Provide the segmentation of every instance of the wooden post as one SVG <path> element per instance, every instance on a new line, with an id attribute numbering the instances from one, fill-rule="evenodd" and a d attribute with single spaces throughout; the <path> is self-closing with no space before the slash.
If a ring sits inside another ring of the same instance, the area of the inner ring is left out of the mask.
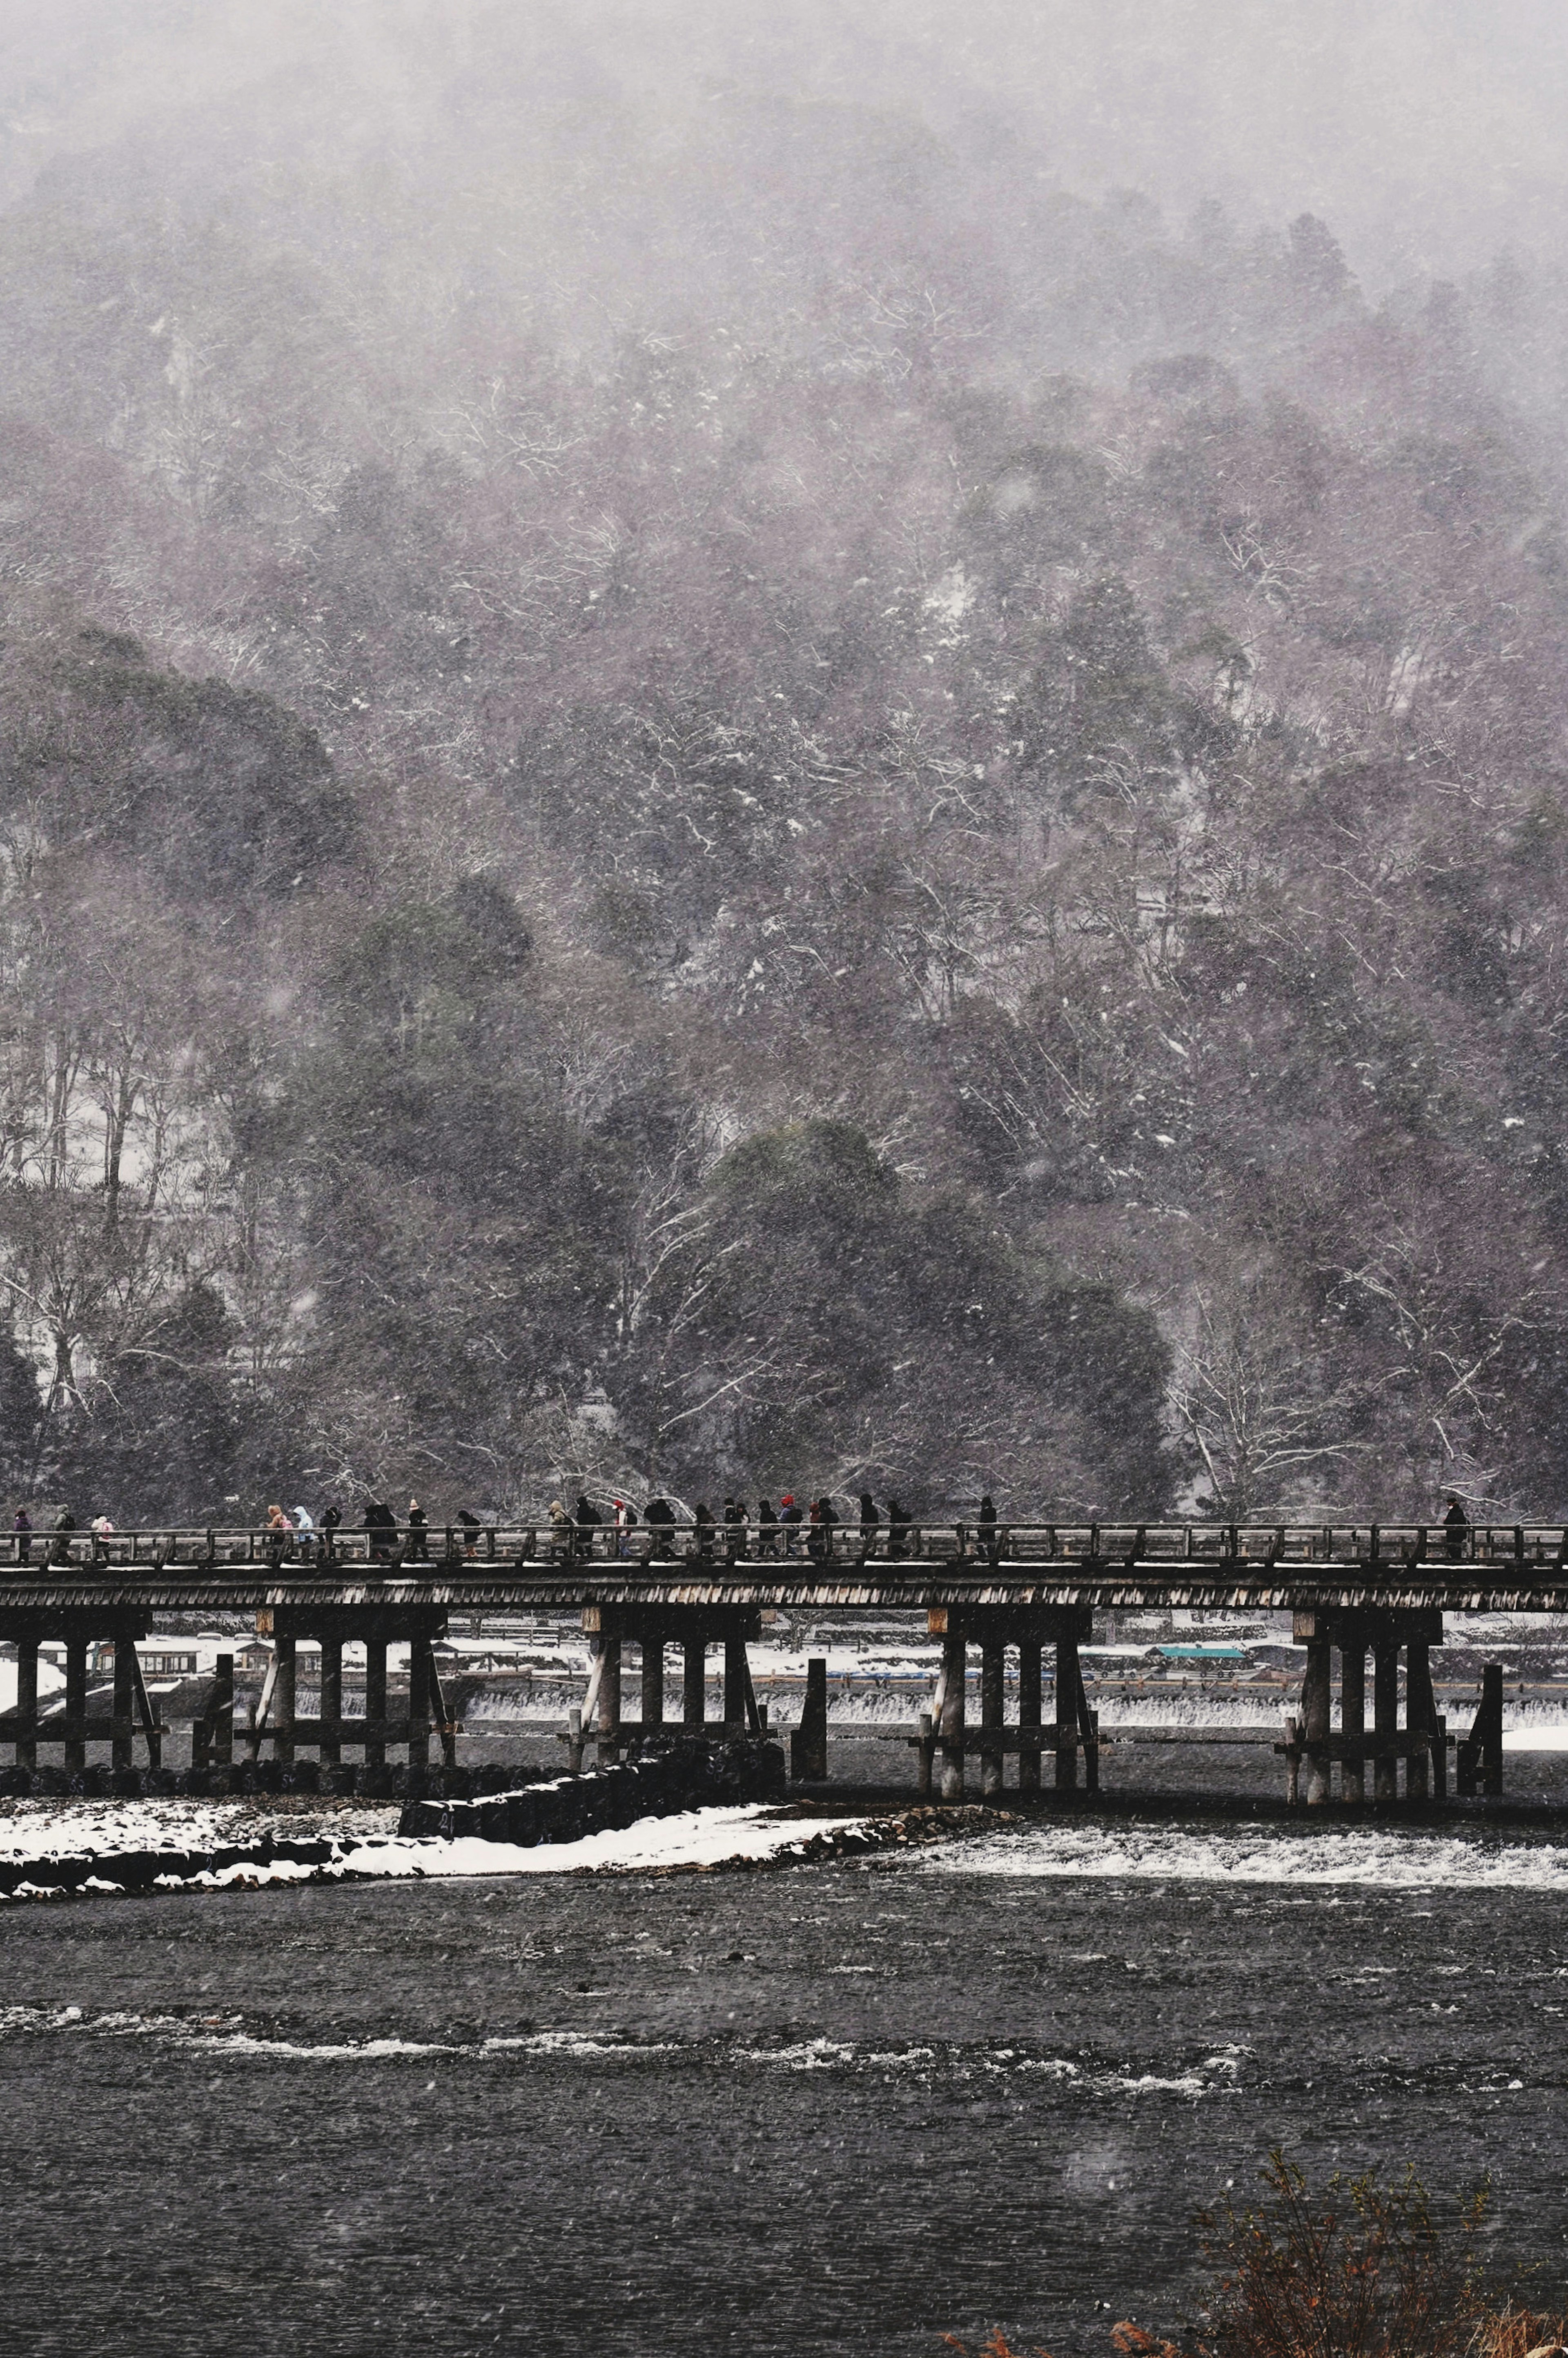
<path id="1" fill-rule="evenodd" d="M 706 1642 L 703 1638 L 687 1636 L 683 1640 L 684 1687 L 682 1722 L 687 1729 L 700 1729 L 706 1722 Z"/>
<path id="2" fill-rule="evenodd" d="M 340 1763 L 341 1758 L 342 1676 L 342 1635 L 323 1635 L 320 1640 L 320 1659 L 319 1715 L 319 1758 L 323 1765 Z"/>
<path id="3" fill-rule="evenodd" d="M 747 1722 L 746 1701 L 749 1685 L 747 1647 L 743 1637 L 726 1637 L 724 1648 L 723 1694 L 722 1714 L 726 1728 L 733 1732 L 743 1731 Z"/>
<path id="4" fill-rule="evenodd" d="M 37 1730 L 38 1687 L 38 1641 L 36 1637 L 24 1637 L 17 1639 L 17 1680 L 16 1707 L 16 1731 L 15 1746 L 15 1762 L 19 1767 L 34 1768 L 37 1763 Z"/>
<path id="5" fill-rule="evenodd" d="M 1019 1644 L 1019 1700 L 1018 1721 L 1021 1738 L 1039 1732 L 1042 1721 L 1042 1645 L 1035 1639 Z M 1041 1785 L 1041 1758 L 1038 1750 L 1019 1750 L 1018 1782 L 1020 1792 L 1039 1792 Z"/>
<path id="6" fill-rule="evenodd" d="M 384 1729 L 387 1715 L 387 1643 L 384 1635 L 373 1635 L 365 1639 L 365 1705 L 367 1726 L 373 1724 Z M 373 1736 L 367 1735 L 363 1748 L 363 1759 L 366 1769 L 384 1768 L 386 1756 L 384 1735 Z"/>
<path id="7" fill-rule="evenodd" d="M 982 1641 L 981 1660 L 982 1793 L 989 1797 L 1001 1793 L 1004 1782 L 1004 1756 L 1000 1747 L 987 1750 L 984 1740 L 986 1734 L 1000 1735 L 1004 1725 L 1004 1649 L 1000 1639 L 987 1639 Z"/>
<path id="8" fill-rule="evenodd" d="M 409 1649 L 409 1710 L 407 1758 L 410 1773 L 428 1768 L 429 1761 L 429 1701 L 432 1663 L 430 1636 L 422 1629 L 411 1634 Z"/>
<path id="9" fill-rule="evenodd" d="M 297 1639 L 293 1633 L 275 1634 L 275 1659 L 276 1677 L 273 1697 L 273 1757 L 276 1762 L 292 1763 L 295 1758 L 295 1729 L 297 1715 Z"/>
<path id="10" fill-rule="evenodd" d="M 1078 1650 L 1076 1638 L 1063 1636 L 1056 1640 L 1054 1708 L 1055 1743 L 1055 1786 L 1058 1790 L 1075 1790 L 1077 1783 L 1077 1697 L 1079 1680 Z"/>
<path id="11" fill-rule="evenodd" d="M 1374 1644 L 1374 1702 L 1375 1733 L 1379 1736 L 1398 1734 L 1398 1646 L 1393 1640 L 1385 1639 Z M 1394 1801 L 1398 1794 L 1397 1758 L 1379 1755 L 1375 1762 L 1374 1794 L 1377 1802 Z"/>
<path id="12" fill-rule="evenodd" d="M 665 1640 L 662 1633 L 654 1635 L 645 1625 L 641 1641 L 641 1718 L 644 1731 L 663 1725 L 665 1716 Z"/>
<path id="13" fill-rule="evenodd" d="M 442 1686 L 438 1669 L 432 1653 L 429 1668 L 429 1694 L 431 1714 L 439 1737 L 444 1765 L 449 1768 L 456 1768 L 456 1733 L 454 1719 Z"/>
<path id="14" fill-rule="evenodd" d="M 619 1635 L 603 1637 L 600 1640 L 601 1668 L 598 1701 L 598 1765 L 602 1768 L 619 1759 L 622 1719 L 622 1639 Z"/>
<path id="15" fill-rule="evenodd" d="M 64 1747 L 64 1766 L 69 1770 L 81 1770 L 86 1764 L 85 1723 L 87 1691 L 87 1639 L 70 1634 L 66 1640 L 66 1675 L 65 1709 L 68 1726 L 73 1731 L 66 1736 Z"/>
<path id="16" fill-rule="evenodd" d="M 161 1767 L 161 1735 L 146 1688 L 138 1657 L 133 1646 L 131 1656 L 133 1670 L 135 1705 L 142 1725 L 149 1768 Z"/>
<path id="17" fill-rule="evenodd" d="M 943 1640 L 943 1701 L 938 1732 L 941 1750 L 940 1790 L 943 1801 L 960 1801 L 964 1796 L 965 1770 L 964 1749 L 966 1713 L 967 1643 L 963 1637 L 946 1636 Z"/>
<path id="18" fill-rule="evenodd" d="M 1346 1742 L 1346 1755 L 1341 1765 L 1341 1796 L 1347 1804 L 1364 1805 L 1366 1800 L 1365 1760 L 1349 1756 L 1349 1745 L 1364 1740 L 1366 1715 L 1366 1660 L 1364 1641 L 1346 1633 L 1341 1638 L 1341 1731 Z"/>
<path id="19" fill-rule="evenodd" d="M 1283 1724 L 1286 1752 L 1287 1805 L 1293 1808 L 1300 1803 L 1300 1721 L 1295 1715 L 1286 1714 Z"/>
<path id="20" fill-rule="evenodd" d="M 808 1660 L 806 1689 L 800 1725 L 793 1737 L 791 1747 L 791 1777 L 800 1781 L 825 1781 L 827 1774 L 827 1665 L 825 1658 Z"/>
<path id="21" fill-rule="evenodd" d="M 125 1629 L 118 1629 L 114 1643 L 114 1714 L 108 1726 L 108 1758 L 115 1768 L 130 1768 L 130 1758 L 136 1723 L 136 1642 Z"/>
<path id="22" fill-rule="evenodd" d="M 1406 1723 L 1407 1734 L 1431 1736 L 1436 1715 L 1430 1670 L 1430 1650 L 1426 1642 L 1411 1639 L 1407 1643 Z M 1411 1800 L 1428 1799 L 1430 1752 L 1411 1752 L 1406 1758 L 1406 1796 Z"/>
<path id="23" fill-rule="evenodd" d="M 1079 1664 L 1075 1660 L 1078 1725 L 1085 1765 L 1085 1790 L 1090 1794 L 1098 1794 L 1099 1785 L 1098 1766 L 1098 1714 L 1090 1710 Z"/>
<path id="24" fill-rule="evenodd" d="M 1499 1797 L 1503 1790 L 1503 1671 L 1501 1663 L 1487 1663 L 1483 1671 L 1483 1711 L 1484 1727 L 1481 1749 L 1482 1791 L 1485 1797 Z"/>
<path id="25" fill-rule="evenodd" d="M 211 1720 L 209 1755 L 223 1765 L 232 1762 L 233 1745 L 234 1656 L 230 1653 L 216 1656 L 214 1686 L 210 1706 Z"/>
<path id="26" fill-rule="evenodd" d="M 921 1799 L 929 1799 L 932 1788 L 935 1745 L 933 1735 L 933 1714 L 928 1708 L 918 1714 L 917 1726 L 917 1793 Z"/>
<path id="27" fill-rule="evenodd" d="M 1326 1744 L 1330 1730 L 1331 1681 L 1331 1645 L 1326 1637 L 1316 1637 L 1308 1641 L 1306 1671 L 1303 1696 L 1303 1714 L 1305 1743 L 1308 1747 L 1306 1797 L 1308 1806 L 1325 1804 L 1330 1797 L 1329 1765 L 1325 1757 L 1312 1747 Z"/>

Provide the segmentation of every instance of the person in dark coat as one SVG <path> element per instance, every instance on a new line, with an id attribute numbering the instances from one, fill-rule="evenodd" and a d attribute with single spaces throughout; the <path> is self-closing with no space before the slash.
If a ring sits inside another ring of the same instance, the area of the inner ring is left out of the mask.
<path id="1" fill-rule="evenodd" d="M 778 1518 L 770 1501 L 764 1498 L 759 1500 L 757 1514 L 759 1554 L 765 1560 L 776 1557 L 778 1547 Z"/>
<path id="2" fill-rule="evenodd" d="M 997 1509 L 989 1495 L 986 1494 L 980 1498 L 978 1518 L 978 1532 L 979 1548 L 989 1562 L 994 1567 L 1000 1561 L 1000 1552 Z"/>
<path id="3" fill-rule="evenodd" d="M 600 1526 L 602 1519 L 586 1494 L 579 1494 L 575 1505 L 574 1519 L 579 1531 L 578 1553 L 582 1560 L 591 1560 L 593 1550 L 592 1532 Z"/>
<path id="4" fill-rule="evenodd" d="M 1470 1525 L 1464 1506 L 1456 1496 L 1449 1495 L 1444 1520 L 1446 1555 L 1449 1559 L 1458 1561 L 1464 1558 Z"/>
<path id="5" fill-rule="evenodd" d="M 25 1509 L 17 1509 L 14 1519 L 15 1544 L 15 1560 L 17 1564 L 25 1564 L 30 1561 L 33 1526 L 30 1516 Z"/>
<path id="6" fill-rule="evenodd" d="M 722 1510 L 723 1520 L 727 1528 L 726 1550 L 727 1561 L 732 1566 L 741 1559 L 745 1550 L 745 1529 L 747 1511 L 744 1504 L 730 1497 L 725 1499 Z"/>
<path id="7" fill-rule="evenodd" d="M 876 1554 L 881 1520 L 875 1499 L 870 1492 L 861 1492 L 859 1498 L 859 1518 L 861 1545 L 861 1562 L 867 1562 Z"/>
<path id="8" fill-rule="evenodd" d="M 782 1501 L 778 1519 L 781 1525 L 784 1527 L 783 1533 L 784 1551 L 786 1557 L 794 1557 L 797 1553 L 796 1531 L 805 1520 L 805 1511 L 795 1500 L 793 1494 L 785 1494 Z"/>
<path id="9" fill-rule="evenodd" d="M 363 1520 L 369 1541 L 369 1552 L 373 1561 L 384 1563 L 390 1561 L 393 1542 L 391 1535 L 396 1531 L 396 1517 L 387 1502 L 367 1501 L 363 1512 Z"/>
<path id="10" fill-rule="evenodd" d="M 705 1562 L 711 1560 L 717 1525 L 711 1509 L 706 1503 L 698 1502 L 695 1509 L 694 1519 L 696 1526 L 696 1552 L 698 1558 Z"/>
<path id="11" fill-rule="evenodd" d="M 459 1510 L 457 1520 L 461 1528 L 464 1556 L 469 1559 L 474 1558 L 477 1552 L 477 1535 L 481 1527 L 479 1518 L 468 1510 Z"/>
<path id="12" fill-rule="evenodd" d="M 427 1562 L 428 1558 L 427 1533 L 427 1518 L 416 1498 L 410 1498 L 407 1515 L 408 1532 L 405 1552 L 405 1562 Z"/>
<path id="13" fill-rule="evenodd" d="M 888 1555 L 891 1560 L 902 1560 L 907 1553 L 909 1520 L 905 1511 L 895 1498 L 890 1498 L 888 1512 Z"/>
<path id="14" fill-rule="evenodd" d="M 646 1503 L 643 1512 L 643 1520 L 650 1531 L 650 1557 L 665 1558 L 673 1552 L 671 1537 L 676 1520 L 673 1508 L 663 1497 L 657 1497 Z"/>

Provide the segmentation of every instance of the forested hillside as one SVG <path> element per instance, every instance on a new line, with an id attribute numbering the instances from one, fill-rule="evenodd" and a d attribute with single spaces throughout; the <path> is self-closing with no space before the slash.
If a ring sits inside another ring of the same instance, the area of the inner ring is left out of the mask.
<path id="1" fill-rule="evenodd" d="M 348 140 L 332 88 L 289 71 L 58 155 L 0 211 L 0 1267 L 11 1309 L 0 1374 L 5 1486 L 135 1520 L 416 1491 L 434 1515 L 654 1484 L 679 1497 L 867 1487 L 931 1509 L 991 1492 L 1065 1515 L 1379 1504 L 1391 1519 L 1453 1487 L 1498 1512 L 1568 1516 L 1568 576 L 1560 471 L 1561 296 L 1528 255 L 1368 295 L 1322 219 L 1167 218 L 1140 194 L 1076 195 L 1000 102 L 951 90 L 928 112 L 795 94 L 772 69 L 713 79 L 510 9 Z"/>

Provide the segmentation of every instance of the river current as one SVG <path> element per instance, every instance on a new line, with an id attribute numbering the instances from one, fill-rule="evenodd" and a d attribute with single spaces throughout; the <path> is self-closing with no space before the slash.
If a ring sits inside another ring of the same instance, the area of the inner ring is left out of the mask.
<path id="1" fill-rule="evenodd" d="M 1271 2146 L 1282 2144 L 1312 2171 L 1413 2162 L 1441 2202 L 1493 2176 L 1498 2265 L 1537 2264 L 1536 2299 L 1561 2298 L 1566 2275 L 1561 2155 L 1568 1993 L 1568 1841 L 1507 1828 L 1364 1829 L 1137 1814 L 1044 1825 L 932 1852 L 751 1873 L 322 1887 L 14 1907 L 0 1920 L 0 2081 L 5 2183 L 0 2314 L 6 2346 L 42 2358 L 120 2346 L 149 2358 L 243 2343 L 257 2358 L 414 2358 L 414 2353 L 722 2351 L 939 2358 L 946 2332 L 974 2342 L 994 2324 L 1063 2358 L 1105 2353 L 1117 2318 L 1174 2323 L 1199 2290 L 1193 2212 L 1229 2186 L 1244 2196 Z"/>

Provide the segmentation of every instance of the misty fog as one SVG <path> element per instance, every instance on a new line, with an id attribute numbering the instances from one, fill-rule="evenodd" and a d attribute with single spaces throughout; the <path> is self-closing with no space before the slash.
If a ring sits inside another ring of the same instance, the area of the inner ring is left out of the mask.
<path id="1" fill-rule="evenodd" d="M 1445 1488 L 1498 1515 L 1567 1516 L 1567 557 L 1563 533 L 1568 31 L 1549 5 L 976 0 L 978 5 L 105 5 L 0 4 L 0 1440 L 9 1492 L 144 1520 L 415 1488 L 434 1511 L 534 1509 L 561 1490 L 897 1490 L 919 1511 L 997 1494 L 1044 1513 L 1424 1511 Z"/>

